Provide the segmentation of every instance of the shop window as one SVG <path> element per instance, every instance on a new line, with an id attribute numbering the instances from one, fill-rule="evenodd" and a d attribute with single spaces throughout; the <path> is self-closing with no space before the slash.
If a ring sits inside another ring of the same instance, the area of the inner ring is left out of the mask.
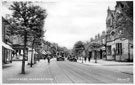
<path id="1" fill-rule="evenodd" d="M 116 43 L 116 54 L 118 55 L 122 55 L 122 43 Z"/>
<path id="2" fill-rule="evenodd" d="M 111 45 L 110 45 L 108 46 L 107 47 L 107 55 L 111 55 Z"/>

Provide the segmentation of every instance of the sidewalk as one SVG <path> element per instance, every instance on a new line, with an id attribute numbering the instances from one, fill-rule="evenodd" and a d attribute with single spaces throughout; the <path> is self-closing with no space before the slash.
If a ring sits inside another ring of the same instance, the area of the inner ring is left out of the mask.
<path id="1" fill-rule="evenodd" d="M 30 66 L 26 60 L 25 65 L 25 74 L 21 74 L 22 61 L 14 61 L 11 63 L 3 65 L 2 71 L 2 75 L 3 83 L 52 83 L 54 81 L 51 74 L 50 73 L 50 65 L 48 65 L 47 60 L 40 60 L 39 62 L 37 61 L 38 62 L 31 67 Z M 56 60 L 52 59 L 51 62 L 52 63 Z"/>
<path id="2" fill-rule="evenodd" d="M 82 60 L 77 60 L 78 63 L 82 63 L 83 64 L 89 65 L 102 67 L 106 68 L 110 70 L 119 71 L 119 72 L 133 75 L 133 62 L 122 62 L 112 61 L 100 60 L 102 59 L 98 60 L 97 59 L 97 63 L 94 62 L 96 61 L 92 59 L 89 63 L 88 59 L 86 62 L 83 60 L 83 63 L 82 62 Z"/>

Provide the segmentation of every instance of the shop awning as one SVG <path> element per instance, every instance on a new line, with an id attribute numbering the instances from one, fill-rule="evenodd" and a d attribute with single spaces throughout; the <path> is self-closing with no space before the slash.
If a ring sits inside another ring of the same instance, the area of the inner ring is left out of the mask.
<path id="1" fill-rule="evenodd" d="M 34 51 L 36 55 L 37 53 L 38 55 L 37 51 Z"/>
<path id="2" fill-rule="evenodd" d="M 102 50 L 106 50 L 105 47 L 101 47 Z"/>
<path id="3" fill-rule="evenodd" d="M 14 50 L 12 47 L 7 44 L 6 45 L 3 41 L 2 44 L 2 46 L 8 49 L 13 50 Z"/>

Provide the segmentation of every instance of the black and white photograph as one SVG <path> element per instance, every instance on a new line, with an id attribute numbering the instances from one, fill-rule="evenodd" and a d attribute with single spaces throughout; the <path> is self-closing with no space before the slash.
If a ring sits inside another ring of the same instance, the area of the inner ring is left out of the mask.
<path id="1" fill-rule="evenodd" d="M 1 54 L 0 62 L 1 60 L 1 84 L 51 84 L 130 84 L 134 85 L 134 65 L 133 50 L 134 46 L 133 41 L 134 36 L 133 35 L 133 15 L 134 1 L 116 0 L 2 0 L 1 3 Z"/>

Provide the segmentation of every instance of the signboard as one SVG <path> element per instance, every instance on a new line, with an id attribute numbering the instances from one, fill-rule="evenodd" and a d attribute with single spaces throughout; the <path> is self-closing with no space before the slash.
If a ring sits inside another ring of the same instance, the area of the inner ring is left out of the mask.
<path id="1" fill-rule="evenodd" d="M 24 47 L 24 45 L 12 45 L 13 49 L 23 49 Z"/>

